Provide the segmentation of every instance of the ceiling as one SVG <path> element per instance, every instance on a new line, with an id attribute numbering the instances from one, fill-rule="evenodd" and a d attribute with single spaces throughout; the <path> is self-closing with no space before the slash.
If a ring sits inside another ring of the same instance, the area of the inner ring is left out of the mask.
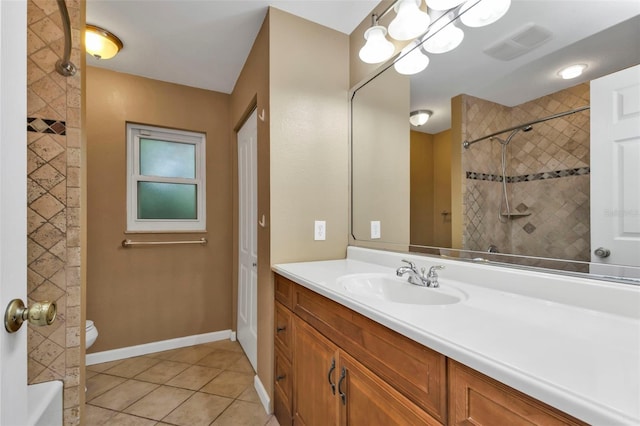
<path id="1" fill-rule="evenodd" d="M 450 128 L 450 97 L 464 93 L 512 106 L 612 72 L 640 62 L 640 0 L 513 0 L 506 16 L 492 25 L 481 28 L 465 28 L 464 42 L 452 52 L 430 56 L 430 65 L 425 71 L 412 77 L 411 109 L 429 109 L 435 112 L 427 124 L 416 130 L 434 133 Z M 88 55 L 86 64 L 160 80 L 227 93 L 231 92 L 266 14 L 268 7 L 272 6 L 349 35 L 369 15 L 380 0 L 254 0 L 87 0 L 87 23 L 102 27 L 116 34 L 124 42 L 124 49 L 113 59 L 100 61 Z M 528 26 L 537 25 L 552 33 L 548 40 L 525 54 L 510 60 L 494 59 L 482 51 Z M 587 63 L 589 67 L 581 79 L 561 81 L 556 74 L 559 69 L 573 63 Z M 602 31 L 635 16 L 635 20 L 615 31 Z M 391 15 L 380 21 L 388 26 Z"/>
<path id="2" fill-rule="evenodd" d="M 87 54 L 87 65 L 225 93 L 231 93 L 267 12 L 269 5 L 347 34 L 351 33 L 379 2 L 379 0 L 195 0 L 87 0 L 86 13 L 87 23 L 101 27 L 117 35 L 125 43 L 122 50 L 114 59 L 98 60 Z"/>

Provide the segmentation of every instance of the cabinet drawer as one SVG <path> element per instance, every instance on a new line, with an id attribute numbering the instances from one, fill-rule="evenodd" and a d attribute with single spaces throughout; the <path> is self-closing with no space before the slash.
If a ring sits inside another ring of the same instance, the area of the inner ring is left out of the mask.
<path id="1" fill-rule="evenodd" d="M 449 417 L 451 426 L 473 424 L 478 426 L 485 425 L 543 425 L 547 426 L 570 425 L 586 425 L 580 421 L 522 393 L 490 378 L 470 368 L 448 359 L 449 389 L 450 394 L 449 403 Z"/>
<path id="2" fill-rule="evenodd" d="M 292 392 L 293 380 L 291 363 L 277 347 L 275 353 L 275 397 L 274 408 L 277 419 L 281 425 L 292 423 Z"/>
<path id="3" fill-rule="evenodd" d="M 275 343 L 287 358 L 291 361 L 292 355 L 292 312 L 276 301 L 275 308 Z"/>
<path id="4" fill-rule="evenodd" d="M 275 300 L 281 303 L 288 308 L 291 309 L 293 308 L 293 289 L 296 284 L 293 282 L 275 273 L 274 282 Z"/>
<path id="5" fill-rule="evenodd" d="M 294 313 L 307 322 L 366 367 L 392 386 L 414 403 L 426 411 L 441 423 L 446 424 L 446 357 L 415 342 L 345 307 L 299 285 L 294 284 L 293 300 L 294 304 Z"/>

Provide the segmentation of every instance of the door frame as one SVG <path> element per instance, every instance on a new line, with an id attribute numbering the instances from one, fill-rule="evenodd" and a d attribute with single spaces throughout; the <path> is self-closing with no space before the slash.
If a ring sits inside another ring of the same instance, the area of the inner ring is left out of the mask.
<path id="1" fill-rule="evenodd" d="M 27 174 L 26 135 L 27 103 L 26 99 L 27 1 L 0 1 L 0 304 L 3 316 L 8 302 L 16 297 L 26 301 L 26 278 L 27 260 L 26 237 L 27 233 L 26 218 L 27 211 L 26 182 Z M 11 335 L 3 329 L 0 333 L 0 424 L 27 424 L 27 329 L 26 325 Z"/>

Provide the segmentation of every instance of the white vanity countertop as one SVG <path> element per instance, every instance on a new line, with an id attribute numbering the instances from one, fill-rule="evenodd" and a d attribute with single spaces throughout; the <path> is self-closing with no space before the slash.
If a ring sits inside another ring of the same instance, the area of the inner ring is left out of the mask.
<path id="1" fill-rule="evenodd" d="M 492 267 L 449 260 L 349 247 L 348 259 L 274 265 L 274 271 L 314 291 L 356 311 L 424 345 L 546 403 L 593 425 L 640 425 L 640 287 L 513 269 Z M 345 275 L 365 273 L 382 273 L 395 276 L 395 271 L 405 257 L 420 266 L 445 265 L 446 269 L 439 272 L 442 291 L 454 290 L 467 296 L 465 300 L 455 304 L 430 306 L 395 303 L 367 297 L 355 297 L 338 284 L 338 279 Z"/>

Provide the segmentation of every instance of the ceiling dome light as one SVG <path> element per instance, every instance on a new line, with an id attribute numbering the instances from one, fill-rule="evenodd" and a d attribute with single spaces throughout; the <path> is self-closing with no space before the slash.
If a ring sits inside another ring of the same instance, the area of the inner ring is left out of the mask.
<path id="1" fill-rule="evenodd" d="M 509 8 L 510 8 L 511 0 L 481 0 L 476 3 L 475 0 L 470 0 L 465 4 L 463 5 L 460 11 L 461 15 L 460 18 L 463 24 L 469 27 L 482 27 L 491 24 L 495 22 L 505 15 Z"/>
<path id="2" fill-rule="evenodd" d="M 85 31 L 85 46 L 87 53 L 88 53 L 98 59 L 109 59 L 115 56 L 123 47 L 122 41 L 116 36 L 108 31 L 96 26 L 87 24 Z"/>
<path id="3" fill-rule="evenodd" d="M 360 59 L 365 63 L 374 64 L 382 62 L 390 58 L 393 54 L 395 50 L 394 46 L 390 41 L 386 39 L 387 30 L 382 26 L 372 26 L 365 32 L 364 37 L 366 40 L 366 44 L 360 49 L 359 54 Z"/>
<path id="4" fill-rule="evenodd" d="M 410 43 L 401 51 L 400 57 L 401 58 L 394 63 L 394 67 L 398 73 L 405 75 L 412 75 L 420 72 L 428 66 L 429 62 L 429 58 L 423 54 L 421 48 L 415 48 L 418 44 L 418 40 L 415 40 Z"/>
<path id="5" fill-rule="evenodd" d="M 588 66 L 585 64 L 576 64 L 578 65 L 573 65 L 565 68 L 559 71 L 558 74 L 560 76 L 564 79 L 572 79 L 580 76 Z"/>
<path id="6" fill-rule="evenodd" d="M 452 9 L 467 0 L 427 0 L 427 5 L 430 9 L 442 11 Z"/>
<path id="7" fill-rule="evenodd" d="M 411 125 L 417 127 L 424 125 L 429 119 L 433 112 L 429 110 L 417 110 L 411 112 L 409 120 Z"/>
<path id="8" fill-rule="evenodd" d="M 433 24 L 427 34 L 423 39 L 422 47 L 425 51 L 436 54 L 446 53 L 458 47 L 464 38 L 464 31 L 456 26 L 454 24 L 449 17 L 442 17 Z"/>
<path id="9" fill-rule="evenodd" d="M 399 0 L 394 7 L 397 15 L 392 21 L 389 26 L 389 35 L 397 40 L 410 40 L 422 34 L 428 29 L 430 22 L 430 18 L 428 14 L 419 9 L 423 0 Z"/>

